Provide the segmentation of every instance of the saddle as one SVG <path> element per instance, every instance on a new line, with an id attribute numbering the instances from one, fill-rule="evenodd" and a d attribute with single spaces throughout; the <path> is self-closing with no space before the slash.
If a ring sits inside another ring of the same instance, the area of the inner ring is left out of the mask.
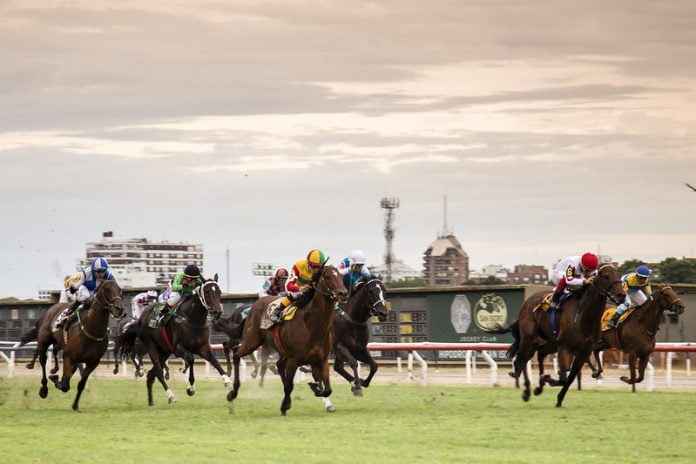
<path id="1" fill-rule="evenodd" d="M 614 307 L 607 307 L 604 311 L 601 320 L 601 330 L 604 332 L 614 328 L 609 325 L 609 322 L 618 309 Z M 617 327 L 627 319 L 627 317 L 636 309 L 633 307 L 629 307 L 620 317 L 617 323 Z"/>
<path id="2" fill-rule="evenodd" d="M 176 316 L 178 308 L 184 300 L 182 299 L 173 307 L 169 309 L 167 313 L 161 321 L 159 320 L 162 309 L 165 307 L 166 303 L 162 302 L 156 303 L 150 313 L 149 317 L 148 326 L 151 328 L 156 328 L 160 327 L 160 323 L 163 325 L 167 323 L 171 318 Z"/>
<path id="3" fill-rule="evenodd" d="M 534 311 L 538 310 L 547 311 L 549 310 L 553 295 L 553 291 L 545 295 L 542 299 L 538 306 L 534 309 Z"/>
<path id="4" fill-rule="evenodd" d="M 278 298 L 270 303 L 267 308 L 261 321 L 260 325 L 260 329 L 266 330 L 271 328 L 275 323 L 270 319 L 275 310 L 280 304 L 283 298 Z M 284 309 L 281 314 L 281 319 L 284 321 L 288 321 L 293 319 L 295 315 L 298 308 L 296 304 L 292 304 Z"/>

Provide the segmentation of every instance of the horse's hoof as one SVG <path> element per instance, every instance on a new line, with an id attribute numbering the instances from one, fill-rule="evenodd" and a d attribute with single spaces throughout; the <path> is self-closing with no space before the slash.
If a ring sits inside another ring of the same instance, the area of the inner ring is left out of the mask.
<path id="1" fill-rule="evenodd" d="M 26 365 L 26 369 L 33 369 L 34 367 L 34 363 L 27 363 Z"/>
<path id="2" fill-rule="evenodd" d="M 530 394 L 529 391 L 525 391 L 524 393 L 523 391 L 522 397 L 523 401 L 528 402 L 530 398 Z"/>
<path id="3" fill-rule="evenodd" d="M 603 379 L 603 375 L 601 374 L 594 374 L 593 372 L 592 376 L 594 379 L 601 380 Z"/>
<path id="4" fill-rule="evenodd" d="M 167 382 L 170 378 L 169 373 L 168 371 L 164 376 L 165 380 L 167 380 Z"/>
<path id="5" fill-rule="evenodd" d="M 257 377 L 257 372 L 255 371 L 253 371 L 250 375 L 251 378 L 254 379 Z"/>
<path id="6" fill-rule="evenodd" d="M 237 391 L 235 390 L 230 390 L 226 396 L 227 400 L 229 401 L 233 401 L 237 396 Z"/>
<path id="7" fill-rule="evenodd" d="M 173 404 L 177 402 L 176 397 L 173 396 L 169 398 L 168 401 L 169 404 Z"/>
<path id="8" fill-rule="evenodd" d="M 44 386 L 42 386 L 39 391 L 39 396 L 43 399 L 45 399 L 47 397 L 48 393 L 48 388 Z"/>
<path id="9" fill-rule="evenodd" d="M 363 392 L 361 388 L 351 387 L 351 391 L 352 391 L 354 396 L 358 397 L 362 397 L 363 396 Z"/>
<path id="10" fill-rule="evenodd" d="M 72 406 L 73 411 L 78 412 L 80 412 L 78 408 L 78 404 L 77 406 L 76 404 Z"/>
<path id="11" fill-rule="evenodd" d="M 626 376 L 622 376 L 621 375 L 620 380 L 628 384 L 631 384 L 630 378 L 629 378 Z"/>
<path id="12" fill-rule="evenodd" d="M 517 377 L 514 372 L 515 371 L 512 371 L 508 372 L 508 375 L 513 378 L 516 379 Z"/>
<path id="13" fill-rule="evenodd" d="M 335 407 L 333 405 L 329 405 L 325 407 L 325 411 L 328 413 L 332 413 L 336 411 Z"/>
<path id="14" fill-rule="evenodd" d="M 187 388 L 186 392 L 188 396 L 194 396 L 195 392 L 195 389 L 193 389 Z"/>
<path id="15" fill-rule="evenodd" d="M 540 387 L 536 387 L 534 390 L 534 395 L 537 396 L 541 395 L 543 393 L 543 389 Z"/>

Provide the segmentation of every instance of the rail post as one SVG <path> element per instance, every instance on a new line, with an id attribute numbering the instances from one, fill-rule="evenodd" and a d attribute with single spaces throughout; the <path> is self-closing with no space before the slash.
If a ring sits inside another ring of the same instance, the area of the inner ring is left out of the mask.
<path id="1" fill-rule="evenodd" d="M 489 354 L 486 350 L 480 352 L 482 356 L 488 363 L 490 367 L 490 378 L 491 386 L 494 387 L 498 386 L 497 379 L 497 372 L 498 368 L 497 364 Z"/>

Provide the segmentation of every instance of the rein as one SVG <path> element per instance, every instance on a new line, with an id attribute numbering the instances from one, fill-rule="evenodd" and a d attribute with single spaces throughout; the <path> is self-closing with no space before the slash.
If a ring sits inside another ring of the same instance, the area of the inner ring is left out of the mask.
<path id="1" fill-rule="evenodd" d="M 367 325 L 367 322 L 376 310 L 376 306 L 381 303 L 386 306 L 386 301 L 383 296 L 382 292 L 380 287 L 380 298 L 372 303 L 371 305 L 367 303 L 366 298 L 362 294 L 360 297 L 361 304 L 363 304 L 369 308 L 369 312 L 365 320 L 361 322 L 356 320 L 343 310 L 339 310 L 339 314 L 343 317 L 350 323 L 355 324 L 353 325 L 363 326 Z M 365 289 L 366 294 L 367 292 L 368 285 L 374 282 L 380 282 L 380 279 L 374 278 L 366 282 L 362 283 Z"/>
<path id="2" fill-rule="evenodd" d="M 107 310 L 110 314 L 116 318 L 115 311 L 116 307 L 113 303 L 116 301 L 122 300 L 122 298 L 119 294 L 108 301 L 106 301 L 100 290 L 95 296 L 94 300 Z M 99 337 L 92 334 L 88 332 L 83 323 L 80 316 L 81 311 L 77 310 L 76 315 L 77 321 L 81 330 L 87 338 L 98 342 L 102 341 L 107 337 L 110 332 L 110 329 L 107 322 L 107 327 L 105 332 L 103 336 Z M 105 301 L 100 301 L 98 297 L 102 297 Z M 108 282 L 103 285 L 105 286 Z"/>

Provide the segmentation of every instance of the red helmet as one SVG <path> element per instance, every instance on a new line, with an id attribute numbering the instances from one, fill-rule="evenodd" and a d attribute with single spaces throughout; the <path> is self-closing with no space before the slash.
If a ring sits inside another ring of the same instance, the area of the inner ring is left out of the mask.
<path id="1" fill-rule="evenodd" d="M 275 276 L 276 278 L 284 280 L 288 278 L 288 271 L 284 268 L 280 268 L 276 271 Z"/>
<path id="2" fill-rule="evenodd" d="M 586 270 L 595 270 L 598 268 L 599 262 L 598 258 L 595 254 L 591 253 L 584 253 L 581 258 L 581 263 L 582 267 Z"/>

